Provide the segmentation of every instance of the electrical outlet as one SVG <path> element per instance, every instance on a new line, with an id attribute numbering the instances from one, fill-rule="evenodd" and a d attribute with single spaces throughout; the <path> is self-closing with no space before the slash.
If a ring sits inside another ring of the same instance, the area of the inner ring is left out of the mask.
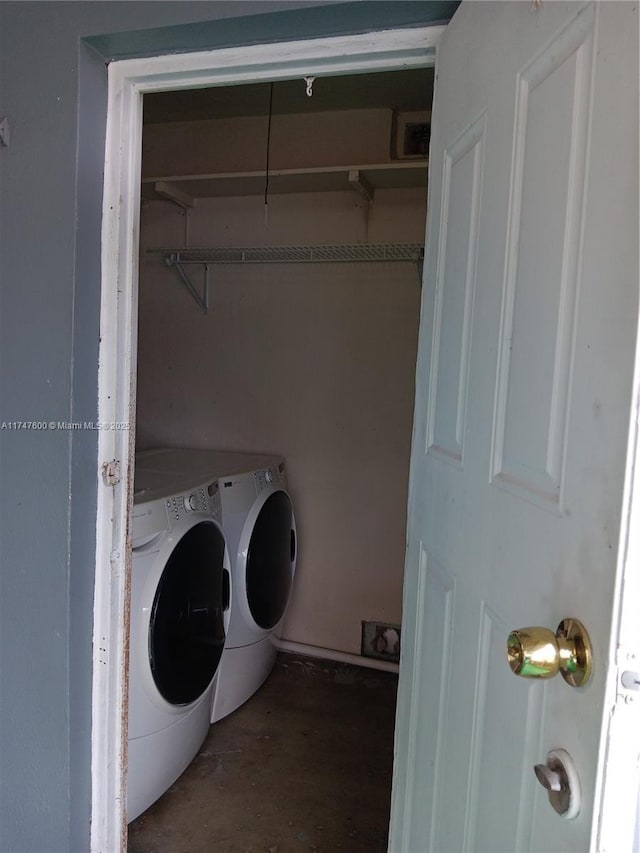
<path id="1" fill-rule="evenodd" d="M 400 652 L 401 626 L 385 622 L 367 621 L 362 621 L 361 655 L 399 664 Z"/>

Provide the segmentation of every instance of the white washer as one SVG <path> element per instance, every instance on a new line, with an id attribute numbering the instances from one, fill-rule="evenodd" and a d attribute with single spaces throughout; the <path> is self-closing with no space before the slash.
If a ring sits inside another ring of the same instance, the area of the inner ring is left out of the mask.
<path id="1" fill-rule="evenodd" d="M 217 484 L 182 476 L 136 471 L 132 533 L 131 622 L 130 626 L 127 812 L 130 822 L 160 797 L 192 761 L 208 732 L 212 699 L 230 619 L 230 562 L 225 537 L 216 516 L 220 515 L 220 499 Z"/>
<path id="2" fill-rule="evenodd" d="M 211 721 L 216 722 L 240 706 L 259 688 L 271 671 L 275 662 L 282 621 L 290 597 L 295 570 L 297 546 L 295 519 L 291 499 L 286 490 L 285 464 L 282 457 L 228 452 L 162 448 L 138 454 L 136 465 L 151 471 L 185 471 L 217 479 L 220 492 L 222 525 L 226 536 L 231 559 L 233 598 L 228 636 L 220 667 L 213 701 Z"/>

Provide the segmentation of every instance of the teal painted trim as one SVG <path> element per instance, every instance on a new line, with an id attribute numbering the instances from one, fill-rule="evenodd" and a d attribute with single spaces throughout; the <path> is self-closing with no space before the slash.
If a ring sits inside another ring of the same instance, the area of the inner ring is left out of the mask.
<path id="1" fill-rule="evenodd" d="M 98 51 L 105 59 L 112 60 L 258 44 L 353 34 L 372 31 L 447 23 L 459 5 L 459 0 L 358 0 L 349 2 L 227 19 L 86 37 L 85 42 Z"/>

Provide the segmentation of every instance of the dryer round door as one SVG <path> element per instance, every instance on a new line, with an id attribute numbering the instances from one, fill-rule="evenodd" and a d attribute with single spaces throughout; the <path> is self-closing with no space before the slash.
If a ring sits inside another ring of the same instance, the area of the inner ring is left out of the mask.
<path id="1" fill-rule="evenodd" d="M 286 491 L 274 489 L 260 494 L 253 508 L 256 512 L 250 531 L 246 555 L 245 575 L 247 604 L 253 621 L 262 629 L 268 631 L 274 628 L 284 616 L 292 587 L 296 556 L 296 529 L 291 501 Z M 247 520 L 251 525 L 251 517 Z"/>
<path id="2" fill-rule="evenodd" d="M 156 589 L 150 616 L 148 635 L 148 647 L 150 667 L 155 685 L 162 698 L 173 705 L 186 705 L 198 699 L 206 690 L 216 673 L 225 644 L 225 612 L 229 604 L 229 577 L 224 567 L 225 539 L 218 525 L 213 520 L 200 520 L 182 535 L 167 559 Z"/>

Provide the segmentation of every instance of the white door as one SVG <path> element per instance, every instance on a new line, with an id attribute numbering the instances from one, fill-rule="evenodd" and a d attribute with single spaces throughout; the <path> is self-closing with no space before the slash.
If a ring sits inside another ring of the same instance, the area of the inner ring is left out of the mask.
<path id="1" fill-rule="evenodd" d="M 611 628 L 638 311 L 638 100 L 637 3 L 463 3 L 447 28 L 438 51 L 430 167 L 430 201 L 411 472 L 403 638 L 390 851 L 587 851 L 590 843 Z M 507 663 L 506 640 L 511 629 L 534 625 L 554 629 L 564 617 L 576 617 L 585 624 L 593 644 L 593 674 L 586 687 L 572 688 L 561 678 L 527 680 L 513 675 Z M 579 816 L 571 820 L 557 815 L 532 770 L 557 746 L 569 751 L 575 763 L 583 794 Z"/>

